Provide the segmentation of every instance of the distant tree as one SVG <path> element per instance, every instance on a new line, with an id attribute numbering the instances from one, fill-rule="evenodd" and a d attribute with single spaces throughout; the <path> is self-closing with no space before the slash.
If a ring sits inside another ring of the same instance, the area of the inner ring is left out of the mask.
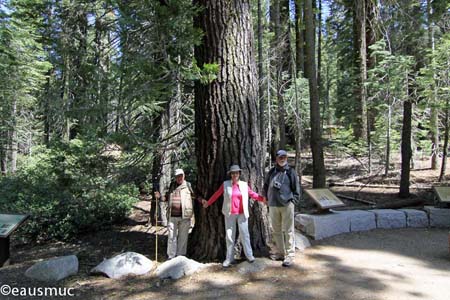
<path id="1" fill-rule="evenodd" d="M 305 59 L 305 75 L 309 82 L 310 104 L 310 115 L 311 137 L 311 142 L 310 142 L 313 159 L 313 187 L 317 188 L 321 187 L 325 187 L 325 170 L 323 149 L 322 142 L 322 136 L 319 101 L 319 94 L 317 82 L 316 71 L 315 48 L 315 29 L 313 19 L 312 0 L 305 0 L 305 21 L 306 31 L 305 40 L 306 44 Z"/>

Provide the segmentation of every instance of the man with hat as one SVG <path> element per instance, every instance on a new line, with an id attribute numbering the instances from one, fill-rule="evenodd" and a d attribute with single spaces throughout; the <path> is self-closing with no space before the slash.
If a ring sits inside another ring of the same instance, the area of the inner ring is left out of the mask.
<path id="1" fill-rule="evenodd" d="M 295 255 L 294 224 L 294 212 L 295 204 L 299 202 L 300 188 L 298 177 L 295 171 L 287 164 L 287 152 L 284 150 L 278 150 L 276 154 L 276 165 L 270 170 L 265 179 L 263 190 L 263 194 L 268 198 L 269 212 L 273 230 L 273 236 L 277 251 L 269 257 L 274 260 L 283 260 L 282 265 L 288 267 L 292 265 L 294 261 Z"/>
<path id="2" fill-rule="evenodd" d="M 191 223 L 191 219 L 193 216 L 193 200 L 195 197 L 190 183 L 185 180 L 185 175 L 183 169 L 175 169 L 175 181 L 172 182 L 167 193 L 166 199 L 168 199 L 169 211 L 169 219 L 167 227 L 168 229 L 168 242 L 167 253 L 169 260 L 177 256 L 186 256 L 188 236 Z"/>

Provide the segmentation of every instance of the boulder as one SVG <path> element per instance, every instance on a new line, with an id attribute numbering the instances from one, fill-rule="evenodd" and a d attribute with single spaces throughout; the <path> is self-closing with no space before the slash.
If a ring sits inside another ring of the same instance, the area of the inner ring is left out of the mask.
<path id="1" fill-rule="evenodd" d="M 105 260 L 90 271 L 91 274 L 101 274 L 105 275 L 110 278 L 118 279 L 124 276 L 131 275 L 142 275 L 147 273 L 152 270 L 154 264 L 151 260 L 144 256 L 138 253 L 132 252 L 126 252 Z"/>
<path id="2" fill-rule="evenodd" d="M 54 258 L 44 261 L 39 262 L 35 264 L 26 270 L 25 275 L 26 277 L 34 279 L 41 281 L 50 282 L 55 282 L 65 278 L 69 276 L 77 274 L 79 266 L 78 258 L 74 255 L 65 256 Z"/>
<path id="3" fill-rule="evenodd" d="M 295 248 L 301 251 L 303 251 L 307 248 L 311 247 L 311 244 L 308 238 L 301 233 L 297 230 L 295 230 Z"/>
<path id="4" fill-rule="evenodd" d="M 156 274 L 159 278 L 163 279 L 167 278 L 178 279 L 186 275 L 190 275 L 208 266 L 207 264 L 203 264 L 198 262 L 194 260 L 189 259 L 184 256 L 178 256 L 161 264 L 156 270 Z"/>
<path id="5" fill-rule="evenodd" d="M 254 262 L 252 263 L 247 262 L 249 261 L 242 262 L 244 263 L 239 264 L 238 271 L 241 274 L 257 273 L 262 271 L 268 266 L 269 260 L 256 258 Z"/>

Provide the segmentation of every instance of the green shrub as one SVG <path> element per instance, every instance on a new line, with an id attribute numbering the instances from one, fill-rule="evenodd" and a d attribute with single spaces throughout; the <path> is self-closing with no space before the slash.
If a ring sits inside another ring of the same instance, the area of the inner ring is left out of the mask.
<path id="1" fill-rule="evenodd" d="M 34 239 L 60 239 L 65 240 L 73 238 L 79 233 L 98 229 L 100 227 L 118 222 L 124 219 L 131 209 L 132 205 L 137 199 L 138 192 L 136 186 L 131 183 L 117 183 L 114 174 L 118 172 L 115 167 L 115 162 L 113 158 L 101 155 L 102 145 L 80 140 L 73 140 L 69 143 L 56 145 L 50 149 L 44 148 L 34 149 L 34 155 L 27 160 L 25 167 L 21 168 L 16 174 L 0 178 L 0 213 L 29 213 L 31 217 L 20 230 L 27 237 Z"/>

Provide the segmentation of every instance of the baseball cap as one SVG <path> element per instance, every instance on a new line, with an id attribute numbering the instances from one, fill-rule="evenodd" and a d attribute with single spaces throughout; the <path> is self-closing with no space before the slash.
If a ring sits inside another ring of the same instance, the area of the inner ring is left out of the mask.
<path id="1" fill-rule="evenodd" d="M 182 175 L 184 175 L 184 173 L 183 169 L 176 169 L 175 172 L 175 176 Z"/>
<path id="2" fill-rule="evenodd" d="M 278 150 L 276 154 L 277 157 L 286 156 L 287 156 L 287 152 L 284 150 Z"/>

